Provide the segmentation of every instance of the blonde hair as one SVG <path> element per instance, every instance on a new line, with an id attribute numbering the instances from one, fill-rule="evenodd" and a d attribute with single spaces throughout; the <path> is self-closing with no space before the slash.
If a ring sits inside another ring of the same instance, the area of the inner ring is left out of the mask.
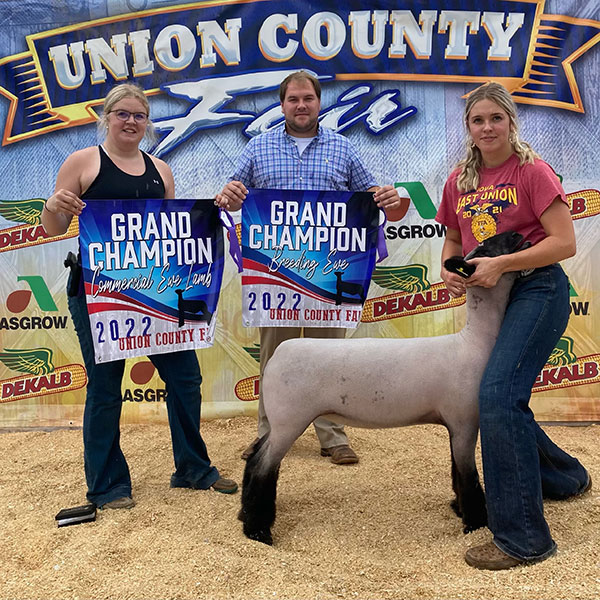
<path id="1" fill-rule="evenodd" d="M 103 111 L 98 123 L 98 129 L 105 135 L 108 129 L 108 115 L 116 103 L 126 98 L 133 98 L 139 101 L 143 105 L 148 117 L 147 126 L 145 136 L 153 142 L 156 138 L 154 126 L 150 119 L 150 106 L 146 96 L 142 88 L 135 84 L 131 83 L 123 83 L 112 88 L 106 96 L 103 105 Z"/>
<path id="2" fill-rule="evenodd" d="M 509 140 L 514 152 L 519 158 L 520 164 L 533 163 L 535 158 L 540 158 L 530 145 L 519 138 L 519 127 L 516 106 L 509 92 L 501 84 L 494 82 L 488 82 L 475 90 L 470 94 L 465 105 L 464 118 L 464 123 L 467 130 L 466 149 L 466 157 L 456 165 L 461 171 L 457 180 L 457 187 L 459 191 L 463 192 L 478 188 L 480 177 L 480 170 L 483 164 L 481 153 L 468 134 L 468 121 L 471 110 L 476 103 L 485 99 L 492 101 L 505 111 L 509 117 L 510 127 Z"/>

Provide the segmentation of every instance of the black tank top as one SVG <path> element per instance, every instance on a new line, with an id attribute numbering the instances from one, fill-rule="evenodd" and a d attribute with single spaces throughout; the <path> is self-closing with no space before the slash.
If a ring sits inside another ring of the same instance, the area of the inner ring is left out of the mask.
<path id="1" fill-rule="evenodd" d="M 165 198 L 165 186 L 162 178 L 151 158 L 142 151 L 144 161 L 146 169 L 144 173 L 138 176 L 127 174 L 116 166 L 101 146 L 99 146 L 100 158 L 100 168 L 97 176 L 87 190 L 82 194 L 81 199 L 128 199 Z"/>

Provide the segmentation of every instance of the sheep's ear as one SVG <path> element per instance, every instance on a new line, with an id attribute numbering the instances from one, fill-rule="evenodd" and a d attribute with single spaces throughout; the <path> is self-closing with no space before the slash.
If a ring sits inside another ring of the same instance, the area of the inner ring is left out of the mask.
<path id="1" fill-rule="evenodd" d="M 528 248 L 531 247 L 531 243 L 529 241 L 525 241 L 517 250 L 518 251 L 520 251 Z"/>
<path id="2" fill-rule="evenodd" d="M 456 273 L 462 277 L 467 278 L 471 276 L 476 270 L 476 266 L 471 264 L 466 263 L 462 257 L 458 256 L 454 256 L 449 258 L 444 261 L 444 267 L 449 271 Z"/>

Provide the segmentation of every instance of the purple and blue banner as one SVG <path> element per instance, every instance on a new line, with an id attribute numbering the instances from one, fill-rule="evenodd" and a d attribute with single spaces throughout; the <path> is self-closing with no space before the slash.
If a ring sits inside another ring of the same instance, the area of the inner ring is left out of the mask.
<path id="1" fill-rule="evenodd" d="M 97 363 L 131 357 L 210 347 L 213 342 L 224 261 L 222 225 L 219 210 L 211 200 L 90 200 L 79 218 L 80 248 L 85 291 Z"/>
<path id="2" fill-rule="evenodd" d="M 335 192 L 250 189 L 242 209 L 242 254 L 243 260 L 242 293 L 243 321 L 244 326 L 333 327 L 356 328 L 360 320 L 376 259 L 380 219 L 383 215 L 374 202 L 372 192 Z"/>

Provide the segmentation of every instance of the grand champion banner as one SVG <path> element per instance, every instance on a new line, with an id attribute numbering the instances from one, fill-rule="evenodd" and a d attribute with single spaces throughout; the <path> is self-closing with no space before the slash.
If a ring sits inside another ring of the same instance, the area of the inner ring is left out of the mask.
<path id="1" fill-rule="evenodd" d="M 80 244 L 84 286 L 97 363 L 123 358 L 210 347 L 213 341 L 224 260 L 222 228 L 218 209 L 211 200 L 89 200 L 79 219 Z"/>
<path id="2" fill-rule="evenodd" d="M 250 189 L 242 207 L 242 253 L 243 261 L 242 292 L 243 322 L 245 326 L 332 327 L 356 328 L 361 319 L 362 307 L 366 299 L 376 258 L 380 219 L 383 215 L 374 202 L 372 193 L 360 192 L 265 190 Z"/>

